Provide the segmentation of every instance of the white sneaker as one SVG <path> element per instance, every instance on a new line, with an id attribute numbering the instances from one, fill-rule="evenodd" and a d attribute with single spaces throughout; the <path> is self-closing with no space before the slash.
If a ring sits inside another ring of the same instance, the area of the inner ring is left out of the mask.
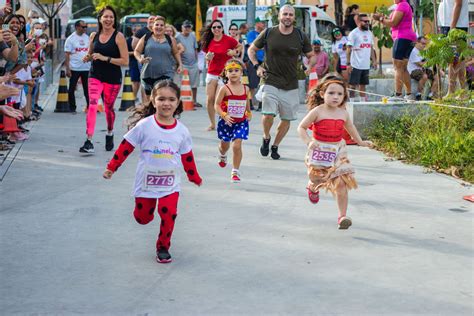
<path id="1" fill-rule="evenodd" d="M 390 102 L 399 102 L 404 101 L 404 97 L 400 95 L 395 95 L 395 94 L 388 98 L 389 103 Z"/>
<path id="2" fill-rule="evenodd" d="M 408 102 L 412 102 L 416 100 L 414 95 L 412 94 L 409 94 L 405 95 L 403 99 Z"/>

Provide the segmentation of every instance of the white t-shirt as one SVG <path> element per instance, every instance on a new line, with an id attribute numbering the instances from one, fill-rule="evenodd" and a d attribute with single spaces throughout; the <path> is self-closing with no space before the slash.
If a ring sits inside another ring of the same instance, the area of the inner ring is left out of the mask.
<path id="1" fill-rule="evenodd" d="M 411 54 L 410 54 L 407 66 L 407 69 L 410 74 L 415 70 L 420 69 L 422 69 L 423 68 L 419 66 L 415 63 L 418 63 L 422 61 L 423 59 L 421 55 L 420 56 L 420 52 L 415 46 L 412 50 Z"/>
<path id="2" fill-rule="evenodd" d="M 351 58 L 350 62 L 352 67 L 361 70 L 370 70 L 371 55 L 371 51 L 374 45 L 373 36 L 371 31 L 363 31 L 357 28 L 350 33 L 348 37 L 348 41 L 347 45 L 351 46 Z"/>
<path id="3" fill-rule="evenodd" d="M 332 53 L 337 53 L 339 57 L 341 66 L 346 66 L 347 62 L 347 58 L 346 49 L 345 45 L 349 42 L 348 41 L 347 37 L 343 36 L 341 39 L 332 44 Z"/>
<path id="4" fill-rule="evenodd" d="M 440 4 L 438 11 L 438 15 L 439 25 L 443 27 L 450 27 L 452 19 L 455 0 L 443 0 Z M 459 18 L 456 27 L 469 28 L 469 0 L 462 0 L 462 6 Z"/>
<path id="5" fill-rule="evenodd" d="M 12 96 L 10 100 L 16 103 L 20 103 L 20 108 L 24 108 L 26 105 L 26 95 L 23 84 L 20 84 L 10 83 L 11 86 L 16 88 L 20 90 L 20 92 L 18 96 Z M 22 67 L 16 74 L 16 78 L 21 81 L 25 81 L 32 80 L 31 66 L 27 66 L 27 68 Z"/>
<path id="6" fill-rule="evenodd" d="M 123 137 L 134 146 L 140 148 L 140 154 L 139 161 L 137 166 L 134 193 L 134 197 L 159 198 L 180 191 L 180 174 L 183 167 L 181 161 L 181 155 L 187 153 L 192 150 L 192 139 L 188 129 L 182 123 L 178 121 L 176 126 L 171 129 L 164 129 L 159 126 L 156 121 L 153 115 L 139 121 L 136 126 Z"/>
<path id="7" fill-rule="evenodd" d="M 89 47 L 89 40 L 90 42 L 89 36 L 85 33 L 80 36 L 74 31 L 66 40 L 65 45 L 65 52 L 70 52 L 70 69 L 76 71 L 89 71 L 91 66 L 90 62 L 85 63 L 82 61 L 83 57 L 87 54 Z"/>

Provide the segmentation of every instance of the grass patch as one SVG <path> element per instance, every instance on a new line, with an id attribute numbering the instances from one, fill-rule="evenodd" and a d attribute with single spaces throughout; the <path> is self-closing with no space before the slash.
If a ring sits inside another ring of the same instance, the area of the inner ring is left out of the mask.
<path id="1" fill-rule="evenodd" d="M 408 112 L 397 117 L 390 117 L 386 115 L 379 115 L 367 130 L 368 137 L 374 141 L 378 149 L 393 157 L 430 168 L 462 179 L 474 183 L 474 111 L 470 110 L 441 107 L 433 105 L 417 114 L 409 113 Z M 451 104 L 473 109 L 474 92 L 461 91 L 452 97 L 437 101 L 437 103 Z"/>

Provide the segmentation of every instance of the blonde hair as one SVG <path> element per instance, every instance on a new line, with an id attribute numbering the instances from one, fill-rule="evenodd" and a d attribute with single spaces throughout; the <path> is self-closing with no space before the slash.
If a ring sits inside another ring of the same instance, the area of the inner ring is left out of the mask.
<path id="1" fill-rule="evenodd" d="M 175 37 L 177 33 L 177 31 L 175 27 L 173 25 L 169 24 L 165 24 L 165 31 L 167 27 L 168 28 L 171 28 L 172 32 L 172 37 Z"/>

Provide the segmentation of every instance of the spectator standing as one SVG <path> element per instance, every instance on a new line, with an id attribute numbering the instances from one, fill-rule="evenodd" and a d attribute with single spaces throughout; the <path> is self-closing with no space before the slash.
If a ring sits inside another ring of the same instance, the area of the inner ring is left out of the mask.
<path id="1" fill-rule="evenodd" d="M 243 40 L 238 28 L 237 24 L 233 23 L 231 23 L 228 30 L 229 36 L 236 40 L 239 44 L 242 44 L 239 49 L 239 54 L 233 58 L 241 61 L 242 61 L 243 57 Z"/>
<path id="2" fill-rule="evenodd" d="M 391 31 L 394 42 L 392 50 L 392 56 L 395 73 L 395 91 L 394 98 L 401 99 L 403 86 L 405 86 L 406 93 L 405 98 L 407 100 L 414 100 L 415 98 L 411 93 L 411 86 L 410 75 L 407 69 L 408 59 L 413 48 L 417 38 L 416 34 L 413 30 L 413 21 L 412 23 L 413 13 L 410 4 L 405 0 L 394 0 L 396 7 L 390 15 L 389 19 L 386 19 L 384 15 L 374 14 L 373 18 L 380 21 L 382 25 L 391 27 Z"/>
<path id="3" fill-rule="evenodd" d="M 328 74 L 329 66 L 329 58 L 327 53 L 321 48 L 322 44 L 320 40 L 316 39 L 312 41 L 312 47 L 314 55 L 312 56 L 310 60 L 310 64 L 314 64 L 313 68 L 312 69 L 308 71 L 308 75 L 312 70 L 316 70 L 318 77 L 319 78 L 323 78 L 323 77 L 327 72 Z"/>
<path id="4" fill-rule="evenodd" d="M 260 82 L 260 78 L 257 74 L 256 71 L 248 57 L 248 53 L 245 51 L 244 60 L 246 63 L 246 67 L 249 80 L 249 90 L 252 98 L 251 99 L 252 103 L 251 108 L 253 108 L 253 103 L 255 100 L 256 89 L 258 88 Z M 251 45 L 256 39 L 259 35 L 259 34 L 265 30 L 265 23 L 258 18 L 255 21 L 255 29 L 247 33 L 247 46 Z M 256 58 L 260 66 L 264 62 L 265 50 L 258 50 L 256 53 Z M 260 102 L 257 110 L 261 109 L 261 104 Z"/>
<path id="5" fill-rule="evenodd" d="M 70 35 L 66 40 L 65 45 L 65 56 L 66 76 L 69 78 L 68 101 L 71 112 L 76 112 L 76 105 L 75 92 L 79 77 L 81 80 L 84 96 L 86 100 L 86 105 L 89 105 L 88 82 L 88 76 L 91 65 L 90 62 L 83 62 L 84 57 L 87 55 L 89 47 L 90 41 L 89 37 L 86 32 L 87 24 L 82 20 L 75 21 L 75 32 Z"/>
<path id="6" fill-rule="evenodd" d="M 340 28 L 337 27 L 333 29 L 332 34 L 332 45 L 331 49 L 333 56 L 333 64 L 334 70 L 341 74 L 345 81 L 348 82 L 349 78 L 347 70 L 347 55 L 346 53 L 348 40 L 346 36 L 343 36 L 342 32 Z"/>
<path id="7" fill-rule="evenodd" d="M 132 47 L 135 51 L 135 49 L 140 39 L 144 36 L 153 32 L 153 27 L 156 16 L 151 15 L 151 16 L 148 17 L 147 22 L 147 26 L 144 27 L 135 32 L 133 36 L 132 43 Z"/>
<path id="8" fill-rule="evenodd" d="M 135 31 L 130 27 L 127 27 L 125 36 L 126 36 L 127 47 L 129 56 L 129 72 L 132 84 L 132 90 L 135 100 L 137 99 L 138 93 L 140 86 L 140 72 L 139 68 L 138 63 L 134 55 L 134 51 L 132 47 L 133 35 Z"/>
<path id="9" fill-rule="evenodd" d="M 262 112 L 263 138 L 260 152 L 262 156 L 268 156 L 270 149 L 270 143 L 271 139 L 270 132 L 276 115 L 279 114 L 281 121 L 278 126 L 276 135 L 271 148 L 271 159 L 279 159 L 278 147 L 290 128 L 290 122 L 297 119 L 297 109 L 299 105 L 299 97 L 297 73 L 297 63 L 301 54 L 305 54 L 310 59 L 313 55 L 309 38 L 300 30 L 294 27 L 295 15 L 295 9 L 290 5 L 283 5 L 279 11 L 279 25 L 261 33 L 249 48 L 248 53 L 250 59 L 259 76 L 263 78 L 264 86 L 262 98 Z M 260 65 L 256 56 L 256 52 L 265 48 L 265 58 L 264 63 Z"/>
<path id="10" fill-rule="evenodd" d="M 30 10 L 30 11 L 28 14 L 28 21 L 25 27 L 26 28 L 26 32 L 27 34 L 30 33 L 34 21 L 38 19 L 39 19 L 39 13 L 35 10 Z"/>
<path id="11" fill-rule="evenodd" d="M 377 62 L 374 47 L 373 35 L 369 28 L 369 17 L 365 14 L 359 14 L 359 26 L 350 33 L 348 37 L 347 50 L 347 69 L 350 76 L 349 83 L 352 89 L 357 89 L 360 91 L 359 95 L 363 100 L 367 100 L 365 93 L 366 87 L 369 83 L 369 72 L 371 65 L 371 59 L 374 68 L 377 68 Z M 354 96 L 354 92 L 350 92 L 352 98 Z"/>
<path id="12" fill-rule="evenodd" d="M 240 51 L 241 44 L 231 37 L 224 34 L 223 23 L 219 20 L 213 20 L 206 28 L 202 35 L 202 49 L 206 54 L 206 60 L 208 63 L 208 67 L 206 79 L 207 109 L 210 121 L 210 126 L 206 129 L 209 131 L 215 130 L 215 111 L 214 106 L 217 89 L 223 83 L 220 77 L 224 69 L 225 64 L 229 59 L 238 55 Z"/>
<path id="13" fill-rule="evenodd" d="M 438 11 L 440 30 L 446 36 L 451 29 L 459 29 L 468 32 L 469 28 L 469 0 L 443 0 L 439 7 Z M 449 81 L 448 93 L 454 93 L 458 80 L 461 88 L 464 88 L 466 84 L 466 62 L 464 59 L 456 58 L 454 62 L 449 65 L 448 75 Z"/>
<path id="14" fill-rule="evenodd" d="M 239 29 L 239 33 L 244 40 L 245 40 L 249 31 L 248 31 L 249 29 L 247 23 L 242 23 L 241 25 L 240 23 Z"/>
<path id="15" fill-rule="evenodd" d="M 199 78 L 198 55 L 198 47 L 195 35 L 192 30 L 193 26 L 192 21 L 186 20 L 181 24 L 182 32 L 176 36 L 177 42 L 183 46 L 184 50 L 181 54 L 182 63 L 184 68 L 188 71 L 193 97 L 194 107 L 202 107 L 202 105 L 197 102 L 197 88 L 199 84 Z"/>
<path id="16" fill-rule="evenodd" d="M 428 96 L 428 99 L 432 99 L 433 95 L 437 95 L 438 85 L 438 81 L 432 70 L 424 67 L 426 62 L 419 53 L 424 50 L 427 44 L 427 39 L 423 36 L 418 38 L 414 48 L 411 52 L 408 63 L 407 68 L 411 78 L 418 82 L 418 86 L 417 93 L 415 99 L 417 100 L 421 100 L 425 85 L 428 80 L 431 82 L 431 91 Z"/>
<path id="17" fill-rule="evenodd" d="M 358 27 L 359 17 L 359 5 L 355 4 L 352 5 L 346 8 L 345 15 L 344 24 L 344 28 L 348 35 L 348 33 L 349 33 Z"/>

